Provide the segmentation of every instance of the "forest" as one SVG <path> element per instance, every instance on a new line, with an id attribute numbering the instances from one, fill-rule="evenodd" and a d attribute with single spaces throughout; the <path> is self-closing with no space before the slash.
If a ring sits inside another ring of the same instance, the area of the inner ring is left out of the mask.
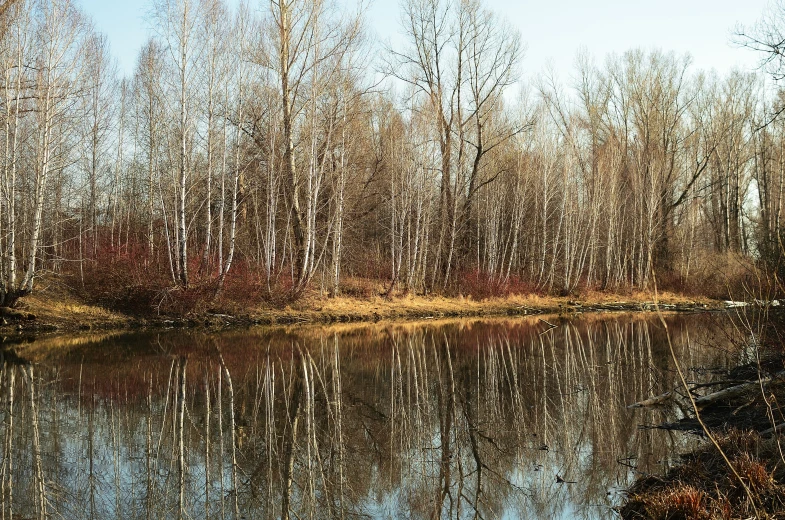
<path id="1" fill-rule="evenodd" d="M 783 99 L 765 71 L 718 73 L 698 69 L 689 56 L 658 49 L 634 49 L 600 58 L 579 52 L 573 73 L 566 81 L 546 72 L 524 84 L 525 37 L 479 0 L 401 0 L 399 45 L 376 43 L 367 27 L 363 5 L 348 9 L 329 0 L 268 0 L 228 7 L 222 0 L 152 0 L 149 6 L 150 39 L 140 51 L 133 76 L 121 77 L 106 39 L 72 0 L 4 0 L 0 16 L 0 306 L 11 306 L 34 290 L 37 280 L 55 278 L 92 300 L 116 307 L 145 308 L 178 300 L 184 308 L 221 297 L 245 301 L 287 302 L 308 294 L 361 296 L 407 294 L 482 297 L 526 293 L 569 295 L 588 289 L 615 292 L 660 288 L 724 299 L 754 278 L 776 277 L 780 267 L 785 181 L 785 123 L 778 116 Z M 766 45 L 764 34 L 749 46 Z"/>

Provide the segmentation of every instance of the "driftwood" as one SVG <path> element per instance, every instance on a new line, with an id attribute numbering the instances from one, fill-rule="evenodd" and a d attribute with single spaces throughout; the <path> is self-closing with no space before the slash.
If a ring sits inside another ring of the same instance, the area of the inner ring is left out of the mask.
<path id="1" fill-rule="evenodd" d="M 742 394 L 752 387 L 761 385 L 766 386 L 776 379 L 777 379 L 785 375 L 784 371 L 777 374 L 766 378 L 765 378 L 733 386 L 695 399 L 695 404 L 700 407 L 713 403 L 719 400 L 732 398 Z"/>
<path id="2" fill-rule="evenodd" d="M 696 406 L 703 407 L 721 400 L 733 398 L 739 396 L 755 386 L 767 386 L 773 382 L 785 376 L 785 372 L 780 372 L 774 375 L 754 381 L 746 381 L 703 396 L 697 397 L 694 400 Z M 671 390 L 662 394 L 628 405 L 627 409 L 655 406 L 662 404 L 671 400 L 677 395 L 675 391 Z M 693 391 L 697 388 L 709 386 L 715 386 L 723 383 L 722 381 L 700 384 L 690 390 Z"/>
<path id="3" fill-rule="evenodd" d="M 659 405 L 665 403 L 673 398 L 674 393 L 673 391 L 669 391 L 664 393 L 657 396 L 652 397 L 648 399 L 631 404 L 626 407 L 629 409 L 646 407 Z"/>
<path id="4" fill-rule="evenodd" d="M 557 328 L 557 325 L 555 325 L 552 323 L 544 319 L 540 318 L 538 320 L 548 325 L 549 327 L 550 328 L 546 330 L 550 330 L 554 328 Z"/>

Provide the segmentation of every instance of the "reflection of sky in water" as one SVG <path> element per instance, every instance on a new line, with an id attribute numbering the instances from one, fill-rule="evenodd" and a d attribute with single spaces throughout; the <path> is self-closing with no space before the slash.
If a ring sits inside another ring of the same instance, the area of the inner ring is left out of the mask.
<path id="1" fill-rule="evenodd" d="M 245 518 L 280 518 L 288 461 L 292 463 L 291 509 L 301 518 L 328 518 L 359 514 L 374 518 L 426 518 L 438 510 L 443 518 L 473 517 L 475 504 L 485 518 L 610 518 L 636 472 L 659 473 L 692 441 L 684 436 L 638 428 L 638 424 L 656 424 L 666 416 L 660 410 L 627 411 L 627 404 L 674 386 L 662 330 L 642 317 L 611 316 L 559 323 L 560 328 L 541 336 L 537 321 L 460 322 L 425 326 L 360 327 L 336 332 L 313 329 L 223 334 L 135 335 L 38 350 L 35 343 L 17 350 L 36 362 L 32 387 L 37 395 L 35 415 L 31 407 L 27 368 L 5 364 L 0 378 L 3 512 L 37 516 L 42 478 L 47 512 L 61 518 L 178 518 L 181 501 L 185 517 L 233 518 L 235 506 Z M 670 318 L 675 348 L 692 363 L 709 366 L 725 363 L 720 352 L 702 347 L 688 350 L 686 337 L 707 339 L 716 325 L 702 316 Z M 224 358 L 232 382 L 236 428 L 231 427 L 229 386 L 220 365 Z M 9 374 L 15 373 L 13 430 L 9 432 Z M 186 407 L 179 409 L 180 383 L 184 383 Z M 298 433 L 292 445 L 290 432 L 296 416 Z M 233 441 L 238 466 L 231 463 Z M 478 501 L 477 475 L 483 479 Z M 180 367 L 188 357 L 182 382 Z M 239 487 L 234 494 L 234 467 Z"/>

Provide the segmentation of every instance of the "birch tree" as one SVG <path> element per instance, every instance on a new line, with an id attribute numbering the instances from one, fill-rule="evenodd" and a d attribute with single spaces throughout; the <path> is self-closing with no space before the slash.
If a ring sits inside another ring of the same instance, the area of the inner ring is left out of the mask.
<path id="1" fill-rule="evenodd" d="M 107 204 L 101 204 L 100 197 L 108 192 L 110 184 L 106 178 L 114 160 L 113 148 L 119 148 L 120 144 L 114 140 L 113 132 L 115 123 L 114 109 L 118 96 L 116 75 L 109 52 L 108 44 L 105 35 L 92 34 L 86 41 L 85 46 L 86 66 L 85 64 L 86 94 L 84 98 L 82 138 L 84 149 L 82 160 L 86 180 L 88 200 L 86 206 L 88 227 L 91 238 L 93 258 L 97 254 L 99 237 L 99 210 Z"/>
<path id="2" fill-rule="evenodd" d="M 6 285 L 3 292 L 3 303 L 10 306 L 20 297 L 31 293 L 40 265 L 39 255 L 46 223 L 44 219 L 48 185 L 51 175 L 60 171 L 70 162 L 66 155 L 70 148 L 62 141 L 76 129 L 71 114 L 83 77 L 82 73 L 84 44 L 84 39 L 89 29 L 82 16 L 68 0 L 58 0 L 43 4 L 40 8 L 40 19 L 36 20 L 36 36 L 40 43 L 26 65 L 34 63 L 34 75 L 26 79 L 26 86 L 32 87 L 16 94 L 30 96 L 32 134 L 34 138 L 30 201 L 30 223 L 26 240 L 22 248 L 24 274 L 17 286 L 16 258 L 8 263 L 15 267 L 9 271 Z M 14 248 L 10 255 L 16 256 L 19 249 Z"/>
<path id="3" fill-rule="evenodd" d="M 146 228 L 147 262 L 152 262 L 155 249 L 155 208 L 159 205 L 156 200 L 163 200 L 160 191 L 156 194 L 156 184 L 160 184 L 160 154 L 165 126 L 161 119 L 164 106 L 161 89 L 163 70 L 163 50 L 157 40 L 151 38 L 140 51 L 134 75 L 135 124 L 139 127 L 137 149 L 142 156 L 137 158 L 146 168 Z M 173 264 L 170 262 L 170 269 L 173 280 L 177 280 Z"/>
<path id="4" fill-rule="evenodd" d="M 401 50 L 390 50 L 389 73 L 412 86 L 417 95 L 427 99 L 440 150 L 440 191 L 438 237 L 433 276 L 434 284 L 438 278 L 448 283 L 455 259 L 455 251 L 462 233 L 466 233 L 474 199 L 478 190 L 499 176 L 491 172 L 485 179 L 481 178 L 483 159 L 487 153 L 523 129 L 527 125 L 498 117 L 505 90 L 517 80 L 517 67 L 522 56 L 522 46 L 519 35 L 476 1 L 424 0 L 411 0 L 403 3 L 403 27 L 408 46 Z"/>
<path id="5" fill-rule="evenodd" d="M 295 145 L 298 140 L 298 131 L 307 127 L 309 111 L 313 116 L 321 92 L 340 72 L 346 56 L 355 50 L 361 34 L 360 13 L 342 21 L 334 6 L 323 0 L 271 0 L 269 6 L 273 32 L 269 65 L 275 71 L 280 83 L 280 101 L 283 132 L 283 158 L 284 186 L 292 229 L 293 292 L 298 293 L 305 288 L 318 268 L 317 219 L 319 212 L 318 198 L 321 187 L 320 164 L 312 137 L 310 152 L 296 150 Z M 313 118 L 310 123 L 313 131 Z"/>
<path id="6" fill-rule="evenodd" d="M 176 211 L 176 259 L 175 266 L 177 282 L 187 288 L 189 281 L 188 251 L 189 221 L 187 212 L 192 160 L 190 156 L 194 129 L 194 118 L 192 100 L 193 81 L 198 69 L 196 64 L 204 50 L 197 37 L 198 26 L 201 14 L 196 0 L 156 0 L 153 10 L 156 27 L 163 39 L 165 52 L 173 73 L 168 84 L 170 96 L 167 104 L 168 112 L 176 122 L 175 129 L 178 146 L 172 167 L 177 186 L 175 199 Z"/>

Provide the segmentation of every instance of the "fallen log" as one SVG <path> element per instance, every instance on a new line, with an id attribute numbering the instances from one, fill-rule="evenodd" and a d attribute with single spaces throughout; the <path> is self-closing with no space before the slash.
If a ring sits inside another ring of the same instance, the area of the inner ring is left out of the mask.
<path id="1" fill-rule="evenodd" d="M 555 325 L 552 323 L 544 319 L 540 318 L 538 320 L 548 325 L 549 326 L 549 330 L 553 328 L 557 328 L 557 325 Z"/>
<path id="2" fill-rule="evenodd" d="M 785 372 L 781 372 L 773 376 L 759 380 L 751 381 L 725 380 L 696 384 L 690 387 L 690 391 L 693 392 L 697 389 L 712 386 L 717 386 L 725 384 L 733 384 L 735 385 L 716 392 L 695 398 L 696 405 L 703 406 L 724 398 L 734 397 L 742 393 L 747 389 L 760 384 L 767 385 L 780 376 L 785 376 Z M 659 405 L 671 400 L 679 394 L 672 390 L 629 405 L 628 404 L 627 409 L 639 408 Z"/>
<path id="3" fill-rule="evenodd" d="M 696 406 L 702 407 L 720 400 L 732 398 L 742 394 L 749 389 L 755 386 L 761 385 L 766 386 L 784 375 L 785 375 L 785 372 L 781 372 L 772 376 L 754 381 L 749 382 L 730 387 L 704 396 L 699 397 L 694 400 Z"/>
<path id="4" fill-rule="evenodd" d="M 628 405 L 627 408 L 630 409 L 646 407 L 659 405 L 664 403 L 672 399 L 674 393 L 673 391 L 669 391 L 654 397 Z"/>

